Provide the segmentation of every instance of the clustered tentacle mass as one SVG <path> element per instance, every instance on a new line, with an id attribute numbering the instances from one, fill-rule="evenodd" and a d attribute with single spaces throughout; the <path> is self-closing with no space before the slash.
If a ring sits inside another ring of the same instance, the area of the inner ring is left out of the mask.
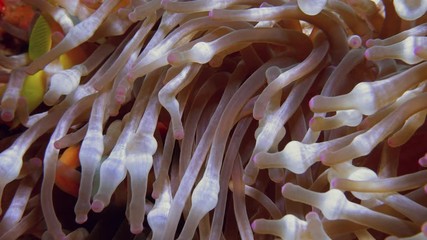
<path id="1" fill-rule="evenodd" d="M 270 239 L 277 237 L 284 239 L 424 239 L 427 235 L 427 128 L 425 121 L 427 114 L 427 1 L 391 0 L 264 0 L 194 0 L 190 1 L 178 0 L 2 0 L 0 30 L 2 45 L 0 56 L 0 190 L 1 203 L 0 239 L 19 239 L 26 236 L 48 239 Z"/>

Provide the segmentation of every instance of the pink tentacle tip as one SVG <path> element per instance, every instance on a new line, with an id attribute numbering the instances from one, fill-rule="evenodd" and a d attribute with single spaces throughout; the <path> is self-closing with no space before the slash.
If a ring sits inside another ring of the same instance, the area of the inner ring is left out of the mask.
<path id="1" fill-rule="evenodd" d="M 88 218 L 87 215 L 83 214 L 76 216 L 75 221 L 76 223 L 81 224 L 85 223 L 86 222 Z"/>
<path id="2" fill-rule="evenodd" d="M 134 235 L 141 233 L 143 231 L 143 227 L 142 224 L 131 224 L 130 229 L 131 233 L 136 234 Z"/>
<path id="3" fill-rule="evenodd" d="M 126 78 L 125 79 L 128 84 L 129 84 L 133 83 L 136 78 L 137 78 L 136 76 L 135 69 L 133 68 L 126 74 Z"/>
<path id="4" fill-rule="evenodd" d="M 358 36 L 354 36 L 350 38 L 348 44 L 349 42 L 350 47 L 353 48 L 360 48 L 360 47 L 362 44 L 362 39 Z"/>
<path id="5" fill-rule="evenodd" d="M 128 15 L 129 20 L 133 21 L 131 22 L 136 22 L 137 20 L 137 16 L 138 16 L 135 12 L 134 10 L 132 13 L 131 11 Z"/>
<path id="6" fill-rule="evenodd" d="M 371 60 L 372 58 L 372 54 L 370 50 L 368 49 L 367 49 L 364 54 L 365 59 L 367 60 Z"/>
<path id="7" fill-rule="evenodd" d="M 104 207 L 104 203 L 103 203 L 99 200 L 94 200 L 91 206 L 91 208 L 94 212 L 99 213 L 103 210 L 105 206 Z"/>
<path id="8" fill-rule="evenodd" d="M 374 46 L 374 40 L 373 39 L 370 39 L 366 40 L 366 44 L 365 42 L 366 47 L 370 47 Z"/>
<path id="9" fill-rule="evenodd" d="M 115 97 L 115 99 L 119 104 L 123 104 L 125 102 L 126 96 L 126 90 L 124 86 L 118 86 L 116 90 Z"/>
<path id="10" fill-rule="evenodd" d="M 312 128 L 312 127 L 315 122 L 315 117 L 312 117 L 309 121 L 309 127 Z"/>
<path id="11" fill-rule="evenodd" d="M 257 157 L 259 153 L 258 153 L 254 155 L 251 160 L 252 161 L 256 164 L 254 165 L 257 166 L 257 168 L 260 162 L 259 158 Z"/>
<path id="12" fill-rule="evenodd" d="M 305 217 L 307 221 L 308 220 L 313 220 L 319 217 L 317 213 L 312 211 L 308 213 L 307 213 Z"/>
<path id="13" fill-rule="evenodd" d="M 255 230 L 257 227 L 257 221 L 259 220 L 254 220 L 251 224 L 251 225 L 252 230 L 256 231 Z"/>
<path id="14" fill-rule="evenodd" d="M 178 140 L 182 140 L 184 137 L 184 130 L 182 129 L 178 129 L 174 130 L 174 138 Z"/>
<path id="15" fill-rule="evenodd" d="M 380 72 L 378 71 L 380 71 L 378 67 L 376 66 L 371 66 L 373 67 L 369 67 L 369 70 L 372 75 L 377 77 Z"/>
<path id="16" fill-rule="evenodd" d="M 427 155 L 426 155 L 422 157 L 418 160 L 419 165 L 423 167 L 427 167 Z"/>
<path id="17" fill-rule="evenodd" d="M 337 178 L 333 178 L 332 180 L 331 178 L 330 184 L 330 188 L 333 189 L 337 188 L 339 180 Z"/>
<path id="18" fill-rule="evenodd" d="M 94 81 L 93 88 L 97 91 L 101 91 L 104 86 L 102 81 Z"/>
<path id="19" fill-rule="evenodd" d="M 54 148 L 59 150 L 63 148 L 61 144 L 61 142 L 62 141 L 59 140 L 55 141 L 53 145 L 54 145 Z"/>
<path id="20" fill-rule="evenodd" d="M 264 115 L 263 111 L 258 110 L 254 110 L 253 114 L 253 118 L 256 120 L 261 120 L 264 116 Z"/>
<path id="21" fill-rule="evenodd" d="M 292 185 L 289 183 L 287 183 L 283 185 L 281 189 L 281 192 L 284 197 L 289 191 L 289 187 Z"/>
<path id="22" fill-rule="evenodd" d="M 422 225 L 421 230 L 423 232 L 424 236 L 426 236 L 427 238 L 427 222 L 426 222 Z"/>
<path id="23" fill-rule="evenodd" d="M 309 103 L 309 107 L 312 111 L 315 107 L 315 97 L 314 97 L 310 99 Z"/>
<path id="24" fill-rule="evenodd" d="M 178 64 L 180 60 L 180 54 L 178 53 L 171 53 L 167 56 L 167 60 L 169 64 L 174 65 Z"/>
<path id="25" fill-rule="evenodd" d="M 152 194 L 151 195 L 152 198 L 154 199 L 158 199 L 159 197 L 159 192 L 157 190 L 153 190 Z"/>
<path id="26" fill-rule="evenodd" d="M 2 110 L 1 115 L 1 119 L 5 122 L 9 122 L 13 120 L 14 118 L 14 113 L 12 111 L 8 110 Z"/>
<path id="27" fill-rule="evenodd" d="M 393 140 L 394 139 L 390 137 L 390 138 L 387 139 L 387 143 L 390 147 L 394 148 L 398 146 L 398 144 Z"/>
<path id="28" fill-rule="evenodd" d="M 330 155 L 330 151 L 326 150 L 324 152 L 323 150 L 320 154 L 319 158 L 322 163 L 325 164 L 325 161 L 326 163 Z"/>

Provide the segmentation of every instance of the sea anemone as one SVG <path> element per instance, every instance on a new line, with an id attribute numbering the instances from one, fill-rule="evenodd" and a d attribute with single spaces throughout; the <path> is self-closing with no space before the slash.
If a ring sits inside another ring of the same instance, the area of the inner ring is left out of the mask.
<path id="1" fill-rule="evenodd" d="M 422 0 L 287 0 L 190 0 L 75 0 L 2 0 L 0 4 L 0 100 L 0 239 L 246 239 L 427 239 L 427 151 L 426 140 L 427 92 L 427 2 Z"/>

